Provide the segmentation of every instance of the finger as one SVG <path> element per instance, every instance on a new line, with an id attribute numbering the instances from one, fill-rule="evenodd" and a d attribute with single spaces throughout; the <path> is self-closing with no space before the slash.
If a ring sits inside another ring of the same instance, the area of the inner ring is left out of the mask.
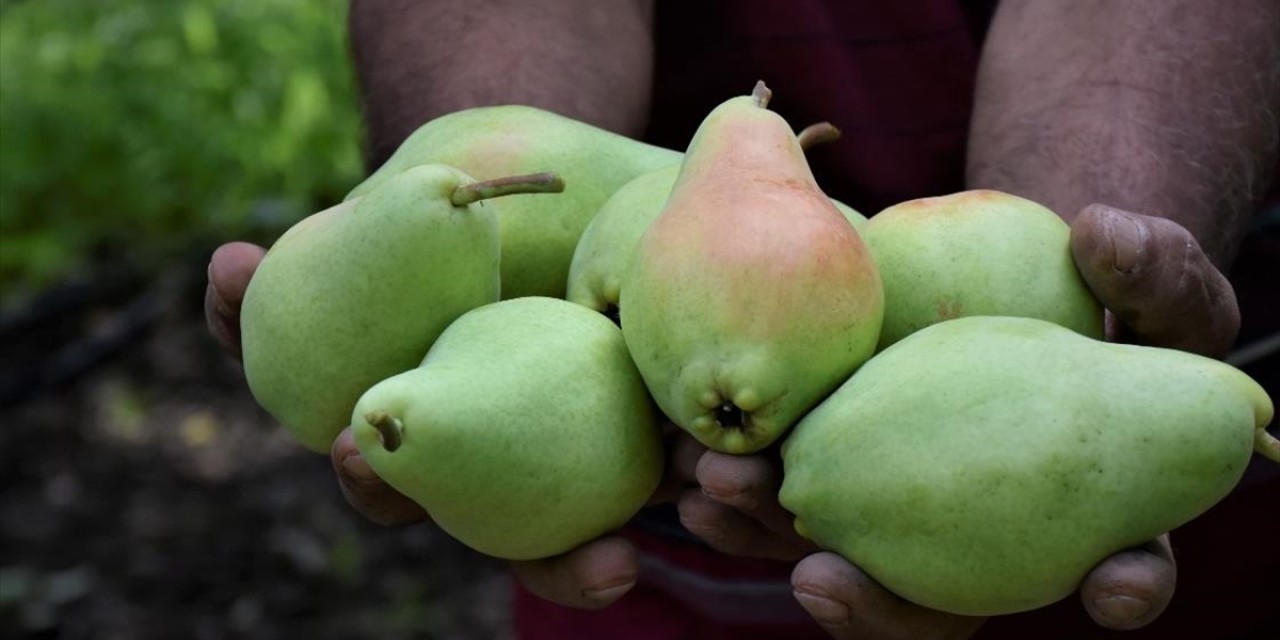
<path id="1" fill-rule="evenodd" d="M 511 567 L 516 577 L 527 589 L 542 598 L 563 606 L 580 609 L 600 609 L 616 601 L 635 585 L 639 570 L 636 551 L 630 543 L 620 537 L 606 537 L 592 541 L 565 554 L 545 559 L 512 562 Z"/>
<path id="2" fill-rule="evenodd" d="M 1213 264 L 1187 229 L 1170 220 L 1134 214 L 1101 205 L 1090 205 L 1073 221 L 1071 231 L 1071 251 L 1084 279 L 1103 305 L 1109 309 L 1128 333 L 1127 339 L 1144 344 L 1177 349 L 1214 357 L 1222 357 L 1229 351 L 1239 329 L 1240 321 L 1236 299 L 1229 281 Z"/>
<path id="3" fill-rule="evenodd" d="M 777 498 L 782 477 L 777 463 L 765 456 L 737 456 L 708 451 L 701 456 L 697 465 L 696 478 L 704 493 L 713 500 L 736 509 L 752 517 L 779 535 L 799 537 L 794 528 L 794 517 L 781 506 Z"/>
<path id="4" fill-rule="evenodd" d="M 729 555 L 785 561 L 793 561 L 815 550 L 813 544 L 797 535 L 780 535 L 757 520 L 732 507 L 713 500 L 698 489 L 688 489 L 681 497 L 677 505 L 682 526 L 719 552 Z"/>
<path id="5" fill-rule="evenodd" d="M 265 249 L 249 243 L 235 242 L 220 246 L 213 254 L 208 269 L 208 283 L 205 299 L 205 309 L 206 319 L 210 332 L 225 351 L 237 359 L 241 359 L 240 328 L 239 315 L 245 291 L 252 276 L 265 254 Z"/>
<path id="6" fill-rule="evenodd" d="M 331 448 L 331 463 L 339 482 L 343 495 L 351 506 L 374 523 L 386 526 L 399 526 L 423 522 L 429 519 L 425 509 L 390 486 L 379 477 L 360 453 L 355 443 L 352 430 L 349 426 L 341 432 Z"/>
<path id="7" fill-rule="evenodd" d="M 960 640 L 972 636 L 983 623 L 986 618 L 959 616 L 925 608 L 902 599 L 886 590 L 861 571 L 834 553 L 820 552 L 809 556 L 800 561 L 792 572 L 791 579 L 795 598 L 835 640 L 871 639 L 880 640 Z"/>
<path id="8" fill-rule="evenodd" d="M 659 504 L 675 502 L 684 491 L 696 483 L 696 468 L 699 460 L 707 448 L 686 432 L 672 424 L 668 424 L 664 437 L 666 445 L 666 463 L 663 477 L 658 488 L 647 504 Z"/>
<path id="9" fill-rule="evenodd" d="M 1080 592 L 1086 611 L 1100 626 L 1120 630 L 1136 629 L 1149 624 L 1165 610 L 1172 598 L 1176 581 L 1176 567 L 1167 534 L 1141 548 L 1124 551 L 1108 558 L 1090 572 L 1082 583 Z"/>

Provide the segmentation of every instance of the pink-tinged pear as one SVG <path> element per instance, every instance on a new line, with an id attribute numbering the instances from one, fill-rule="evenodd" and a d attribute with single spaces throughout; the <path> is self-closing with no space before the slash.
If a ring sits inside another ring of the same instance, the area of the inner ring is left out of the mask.
<path id="1" fill-rule="evenodd" d="M 875 257 L 884 288 L 885 310 L 879 350 L 920 329 L 944 320 L 977 315 L 1028 317 L 1050 321 L 1095 339 L 1104 337 L 1104 309 L 1083 280 L 1070 253 L 1070 227 L 1051 210 L 1031 200 L 994 190 L 973 190 L 937 197 L 916 199 L 891 206 L 874 216 L 860 232 Z"/>
<path id="2" fill-rule="evenodd" d="M 877 270 L 858 233 L 816 184 L 795 134 L 781 117 L 767 109 L 768 91 L 761 82 L 753 95 L 730 99 L 711 112 L 694 135 L 664 210 L 642 235 L 623 279 L 620 304 L 623 333 L 638 367 L 660 408 L 676 423 L 709 448 L 742 455 L 767 447 L 871 355 L 880 331 L 884 302 Z"/>
<path id="3" fill-rule="evenodd" d="M 616 322 L 620 321 L 618 309 L 622 279 L 630 258 L 644 231 L 661 214 L 679 173 L 680 165 L 674 164 L 644 174 L 625 184 L 608 199 L 584 231 L 578 243 L 570 266 L 566 299 L 601 312 Z M 839 130 L 829 123 L 822 122 L 807 127 L 796 135 L 801 147 L 807 151 L 814 145 L 829 143 L 841 137 Z M 868 220 L 853 208 L 833 199 L 832 203 L 857 230 Z"/>

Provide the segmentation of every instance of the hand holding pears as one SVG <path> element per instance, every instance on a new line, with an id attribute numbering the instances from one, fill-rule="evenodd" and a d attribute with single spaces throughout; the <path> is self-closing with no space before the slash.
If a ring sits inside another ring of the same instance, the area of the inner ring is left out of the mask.
<path id="1" fill-rule="evenodd" d="M 348 422 L 364 456 L 381 478 L 419 504 L 450 534 L 485 554 L 518 560 L 555 556 L 624 524 L 646 502 L 659 479 L 663 454 L 652 401 L 694 437 L 719 452 L 756 453 L 786 435 L 781 500 L 805 536 L 843 555 L 902 597 L 948 612 L 986 615 L 1033 609 L 1067 595 L 1098 560 L 1195 517 L 1233 487 L 1252 449 L 1280 459 L 1279 443 L 1262 430 L 1273 409 L 1258 385 L 1225 365 L 1186 354 L 1098 342 L 1103 311 L 1073 267 L 1066 226 L 1049 210 L 1008 194 L 980 191 L 901 203 L 867 222 L 820 191 L 802 149 L 831 132 L 810 129 L 798 135 L 768 107 L 769 92 L 761 83 L 752 95 L 728 99 L 703 120 L 684 157 L 528 107 L 490 107 L 451 114 L 423 126 L 385 166 L 337 206 L 300 222 L 273 247 L 250 285 L 243 309 L 244 368 L 255 396 L 308 447 L 323 451 Z M 483 198 L 563 188 L 552 176 L 472 181 L 534 170 L 562 170 L 573 187 L 559 199 L 517 195 L 495 206 Z M 620 313 L 621 331 L 592 310 L 528 293 L 560 295 L 567 280 L 570 300 Z"/>

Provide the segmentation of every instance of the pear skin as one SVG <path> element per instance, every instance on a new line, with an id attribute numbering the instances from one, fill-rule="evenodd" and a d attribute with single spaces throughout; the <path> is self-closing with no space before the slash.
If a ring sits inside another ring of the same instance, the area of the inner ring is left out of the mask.
<path id="1" fill-rule="evenodd" d="M 616 322 L 620 321 L 618 310 L 622 277 L 629 258 L 645 229 L 662 211 L 679 171 L 679 165 L 675 164 L 639 176 L 622 187 L 609 198 L 589 224 L 580 239 L 571 262 L 567 283 L 566 299 L 604 314 Z"/>
<path id="2" fill-rule="evenodd" d="M 624 524 L 644 505 L 656 487 L 664 467 L 660 430 L 643 382 L 631 361 L 619 329 L 600 314 L 562 300 L 528 297 L 485 306 L 463 315 L 441 335 L 418 368 L 379 383 L 362 396 L 351 419 L 357 446 L 376 473 L 392 486 L 422 506 L 439 526 L 463 543 L 483 553 L 505 559 L 535 559 L 561 554 Z"/>
<path id="3" fill-rule="evenodd" d="M 805 412 L 848 377 L 873 351 L 880 329 L 884 302 L 876 267 L 854 228 L 817 186 L 795 135 L 783 119 L 767 109 L 768 91 L 761 82 L 754 95 L 730 99 L 711 112 L 694 135 L 664 211 L 642 234 L 623 279 L 620 303 L 623 332 L 635 362 L 663 413 L 705 445 L 720 452 L 743 454 L 758 451 L 777 439 Z"/>
<path id="4" fill-rule="evenodd" d="M 501 241 L 501 286 L 503 299 L 532 295 L 563 297 L 570 263 L 578 241 L 588 223 L 611 194 L 631 179 L 659 167 L 678 164 L 682 154 L 624 137 L 569 118 L 528 106 L 504 105 L 461 110 L 436 118 L 417 129 L 382 167 L 354 189 L 347 198 L 361 196 L 408 167 L 436 162 L 456 167 L 479 180 L 553 170 L 566 182 L 565 193 L 555 199 L 515 196 L 505 199 L 499 213 Z"/>
<path id="5" fill-rule="evenodd" d="M 283 234 L 269 250 L 247 288 L 241 312 L 243 359 L 247 383 L 258 402 L 288 429 L 299 442 L 317 452 L 327 452 L 340 431 L 347 426 L 353 406 L 362 393 L 378 381 L 416 366 L 437 336 L 456 318 L 470 309 L 499 300 L 499 241 L 495 205 L 481 200 L 511 191 L 539 191 L 563 188 L 553 176 L 522 176 L 506 183 L 501 180 L 478 183 L 454 168 L 425 164 L 398 174 L 364 195 L 303 219 Z"/>
<path id="6" fill-rule="evenodd" d="M 680 164 L 674 164 L 642 175 L 625 184 L 607 200 L 582 234 L 571 262 L 567 285 L 566 299 L 604 313 L 616 322 L 620 322 L 618 308 L 622 279 L 629 260 L 644 231 L 662 212 L 679 172 Z M 818 123 L 803 130 L 797 137 L 802 149 L 808 150 L 811 146 L 832 141 L 839 137 L 839 130 L 828 123 Z M 832 203 L 857 230 L 868 220 L 851 207 L 833 199 Z"/>
<path id="7" fill-rule="evenodd" d="M 1275 413 L 1270 398 L 1254 380 L 1225 363 L 1179 351 L 1096 341 L 1044 320 L 978 316 L 947 321 L 922 329 L 875 356 L 798 424 L 782 447 L 784 474 L 780 503 L 796 516 L 796 531 L 851 561 L 897 595 L 930 608 L 965 615 L 999 615 L 1039 608 L 1073 594 L 1086 574 L 1108 555 L 1146 542 L 1198 516 L 1229 493 L 1240 479 L 1254 450 L 1280 460 L 1277 441 L 1263 430 Z"/>
<path id="8" fill-rule="evenodd" d="M 979 315 L 1030 317 L 1050 321 L 1096 339 L 1104 336 L 1104 311 L 1076 268 L 1069 246 L 1070 228 L 1056 213 L 1030 200 L 993 190 L 972 190 L 944 196 L 907 201 L 882 210 L 860 231 L 876 260 L 884 288 L 885 310 L 879 349 L 883 349 L 922 328 L 948 319 Z"/>

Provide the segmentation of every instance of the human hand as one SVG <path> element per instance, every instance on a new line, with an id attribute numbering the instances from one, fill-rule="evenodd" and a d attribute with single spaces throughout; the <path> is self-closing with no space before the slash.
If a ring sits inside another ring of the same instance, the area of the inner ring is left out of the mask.
<path id="1" fill-rule="evenodd" d="M 208 280 L 204 303 L 204 308 L 208 329 L 221 348 L 238 361 L 242 359 L 240 335 L 240 311 L 248 284 L 266 252 L 264 248 L 246 242 L 232 242 L 218 247 L 214 252 L 207 270 Z"/>
<path id="2" fill-rule="evenodd" d="M 1095 203 L 1083 209 L 1071 224 L 1071 252 L 1086 283 L 1108 311 L 1108 339 L 1181 350 L 1217 358 L 1227 355 L 1241 326 L 1235 293 L 1226 277 L 1218 270 L 1189 231 L 1171 220 L 1130 213 Z"/>

